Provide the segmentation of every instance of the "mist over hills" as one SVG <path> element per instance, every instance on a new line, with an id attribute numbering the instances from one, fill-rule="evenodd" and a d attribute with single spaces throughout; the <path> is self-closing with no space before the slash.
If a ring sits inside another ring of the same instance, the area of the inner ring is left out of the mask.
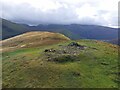
<path id="1" fill-rule="evenodd" d="M 117 28 L 113 28 L 101 26 L 95 25 L 85 25 L 75 24 L 65 25 L 55 24 L 43 25 L 41 24 L 37 26 L 31 26 L 24 24 L 20 24 L 16 23 L 3 19 L 2 20 L 2 39 L 6 39 L 20 34 L 31 31 L 42 31 L 57 32 L 61 33 L 65 35 L 71 39 L 75 40 L 82 39 L 88 39 L 103 40 L 110 40 L 117 39 L 118 37 L 118 30 Z"/>

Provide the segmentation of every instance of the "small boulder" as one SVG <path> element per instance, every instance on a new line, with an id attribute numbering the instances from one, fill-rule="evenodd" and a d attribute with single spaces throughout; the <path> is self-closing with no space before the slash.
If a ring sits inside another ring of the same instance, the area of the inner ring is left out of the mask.
<path id="1" fill-rule="evenodd" d="M 56 52 L 56 50 L 52 49 L 45 49 L 44 52 Z"/>
<path id="2" fill-rule="evenodd" d="M 68 46 L 73 46 L 79 49 L 84 49 L 85 46 L 80 45 L 76 42 L 70 42 L 72 43 L 68 44 Z"/>
<path id="3" fill-rule="evenodd" d="M 63 54 L 67 53 L 64 49 L 62 52 Z"/>
<path id="4" fill-rule="evenodd" d="M 49 49 L 45 49 L 44 52 L 49 52 Z"/>
<path id="5" fill-rule="evenodd" d="M 82 75 L 78 72 L 73 72 L 73 75 L 76 76 L 80 76 Z"/>
<path id="6" fill-rule="evenodd" d="M 93 47 L 92 48 L 92 49 L 97 50 L 97 48 Z"/>
<path id="7" fill-rule="evenodd" d="M 104 62 L 100 63 L 103 65 L 110 65 L 108 63 Z"/>

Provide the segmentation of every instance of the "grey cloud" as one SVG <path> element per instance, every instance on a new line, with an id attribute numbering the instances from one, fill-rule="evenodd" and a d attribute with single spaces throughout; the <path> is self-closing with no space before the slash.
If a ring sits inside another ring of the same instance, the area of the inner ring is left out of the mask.
<path id="1" fill-rule="evenodd" d="M 83 17 L 81 18 L 79 18 L 79 17 L 75 10 L 77 9 L 75 8 L 80 8 L 85 4 L 86 4 L 85 2 L 83 3 L 72 4 L 65 2 L 62 0 L 63 1 L 58 0 L 58 2 L 61 6 L 60 8 L 53 10 L 55 9 L 51 10 L 43 11 L 42 9 L 31 6 L 32 5 L 28 3 L 24 3 L 13 5 L 6 3 L 3 4 L 3 15 L 2 17 L 6 19 L 21 23 L 29 24 L 29 25 L 46 24 L 70 24 L 74 23 L 79 24 L 86 24 L 109 25 L 110 22 L 113 25 L 118 25 L 116 24 L 117 22 L 117 13 L 116 11 L 114 15 L 113 12 L 111 12 L 104 10 L 97 10 L 96 8 L 97 14 L 93 17 L 97 17 L 97 19 L 92 17 L 88 15 L 88 17 L 81 16 Z M 111 14 L 110 21 L 106 21 L 102 16 L 102 15 L 106 14 L 109 13 Z M 86 2 L 92 6 L 95 6 L 97 9 L 97 3 L 95 2 Z M 86 12 L 85 10 L 84 12 L 80 12 L 82 13 Z M 56 0 L 52 0 L 54 1 Z"/>

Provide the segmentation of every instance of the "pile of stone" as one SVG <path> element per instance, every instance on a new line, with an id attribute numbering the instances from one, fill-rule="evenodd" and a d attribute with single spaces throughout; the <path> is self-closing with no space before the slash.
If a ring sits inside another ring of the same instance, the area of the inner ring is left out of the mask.
<path id="1" fill-rule="evenodd" d="M 75 57 L 79 55 L 81 51 L 82 50 L 86 49 L 84 47 L 86 46 L 79 45 L 79 44 L 75 42 L 72 42 L 66 46 L 62 45 L 59 45 L 59 48 L 55 49 L 55 48 L 46 49 L 44 50 L 45 54 L 45 58 L 46 57 L 48 61 L 53 61 L 51 60 L 55 61 L 53 60 L 59 60 L 56 58 L 67 57 L 71 57 L 69 58 L 65 58 L 70 60 L 73 61 L 71 60 L 76 58 Z"/>
<path id="2" fill-rule="evenodd" d="M 71 42 L 71 43 L 67 45 L 69 46 L 74 46 L 79 47 L 80 45 L 79 44 L 75 42 Z"/>
<path id="3" fill-rule="evenodd" d="M 80 45 L 76 42 L 70 42 L 72 43 L 68 44 L 68 46 L 75 47 L 80 49 L 84 49 L 86 47 L 81 45 Z"/>
<path id="4" fill-rule="evenodd" d="M 45 52 L 56 52 L 56 50 L 52 49 L 45 49 L 44 53 Z"/>

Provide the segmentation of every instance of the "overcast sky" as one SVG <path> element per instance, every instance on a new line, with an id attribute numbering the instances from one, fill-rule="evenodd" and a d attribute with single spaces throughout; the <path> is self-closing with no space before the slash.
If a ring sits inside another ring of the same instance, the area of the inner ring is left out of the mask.
<path id="1" fill-rule="evenodd" d="M 0 2 L 2 5 L 2 16 L 0 16 L 0 17 L 16 22 L 23 23 L 31 25 L 46 24 L 84 24 L 88 24 L 101 25 L 105 26 L 116 27 L 117 26 L 118 18 L 118 1 L 120 0 L 0 0 Z M 0 11 L 1 13 L 1 9 Z"/>

